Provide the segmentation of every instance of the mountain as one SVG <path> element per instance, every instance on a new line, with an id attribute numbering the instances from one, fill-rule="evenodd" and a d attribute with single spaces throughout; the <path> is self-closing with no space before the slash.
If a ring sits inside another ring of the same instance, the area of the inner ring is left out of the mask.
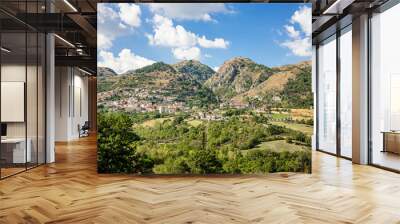
<path id="1" fill-rule="evenodd" d="M 274 67 L 272 69 L 274 72 L 268 79 L 261 83 L 257 86 L 243 93 L 239 94 L 232 98 L 233 101 L 241 102 L 245 102 L 249 98 L 259 97 L 268 94 L 277 96 L 284 99 L 293 98 L 288 95 L 301 94 L 306 95 L 310 95 L 311 91 L 311 83 L 301 83 L 302 81 L 297 79 L 297 76 L 303 74 L 303 76 L 309 77 L 309 81 L 311 82 L 311 61 L 305 61 L 297 64 Z M 291 85 L 301 86 L 298 92 L 292 91 L 289 90 L 290 86 L 287 86 L 289 80 Z M 295 84 L 296 82 L 300 82 L 299 85 Z M 286 94 L 286 98 L 282 97 Z M 291 102 L 292 105 L 295 102 Z"/>
<path id="2" fill-rule="evenodd" d="M 209 78 L 205 83 L 206 86 L 213 90 L 214 93 L 224 100 L 229 99 L 239 94 L 246 92 L 255 87 L 266 80 L 272 75 L 274 71 L 272 69 L 260 64 L 255 63 L 255 62 L 248 58 L 240 57 L 235 57 L 225 62 L 219 69 L 217 73 Z"/>
<path id="3" fill-rule="evenodd" d="M 98 67 L 97 70 L 97 75 L 98 73 L 97 77 L 108 77 L 117 76 L 117 73 L 113 70 L 109 68 L 105 67 Z"/>
<path id="4" fill-rule="evenodd" d="M 222 103 L 237 107 L 248 105 L 259 107 L 309 108 L 313 103 L 313 96 L 311 90 L 311 62 L 307 62 L 270 68 L 243 57 L 236 57 L 225 62 L 216 73 L 210 67 L 194 60 L 187 60 L 171 65 L 160 62 L 138 69 L 129 71 L 118 75 L 110 69 L 104 68 L 98 68 L 98 101 L 113 108 L 125 109 L 133 107 L 140 111 L 153 111 L 157 107 L 179 108 L 181 111 L 194 106 L 203 108 Z"/>
<path id="5" fill-rule="evenodd" d="M 143 74 L 155 72 L 163 72 L 172 73 L 176 73 L 176 70 L 170 65 L 163 62 L 157 62 L 152 64 L 132 71 L 130 71 L 130 73 Z"/>
<path id="6" fill-rule="evenodd" d="M 173 65 L 174 68 L 179 72 L 183 74 L 188 74 L 190 75 L 201 83 L 203 83 L 208 79 L 215 74 L 214 70 L 208 66 L 203 64 L 196 60 L 185 60 Z"/>
<path id="7" fill-rule="evenodd" d="M 297 64 L 293 70 L 298 72 L 295 77 L 289 79 L 284 88 L 282 92 L 282 100 L 285 104 L 283 106 L 295 108 L 310 108 L 313 104 L 312 82 L 311 67 L 311 63 L 312 62 L 308 61 Z"/>
<path id="8" fill-rule="evenodd" d="M 187 103 L 191 106 L 197 106 L 201 107 L 208 104 L 215 103 L 216 99 L 211 90 L 205 87 L 194 77 L 190 74 L 185 74 L 178 71 L 172 66 L 162 62 L 158 62 L 133 71 L 129 71 L 117 77 L 111 77 L 98 83 L 98 86 L 110 86 L 107 88 L 99 88 L 100 90 L 107 91 L 112 91 L 112 95 L 117 95 L 119 100 L 125 100 L 133 102 L 141 102 L 141 104 L 163 104 L 177 102 L 183 102 Z M 112 81 L 112 86 L 108 85 Z"/>
<path id="9" fill-rule="evenodd" d="M 102 92 L 110 90 L 115 83 L 118 79 L 118 74 L 113 70 L 109 68 L 105 67 L 98 67 L 97 70 L 97 92 Z"/>

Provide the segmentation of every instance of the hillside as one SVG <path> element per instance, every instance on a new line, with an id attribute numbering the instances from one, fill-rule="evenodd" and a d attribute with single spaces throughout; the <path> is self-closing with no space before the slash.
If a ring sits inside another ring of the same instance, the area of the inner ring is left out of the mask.
<path id="1" fill-rule="evenodd" d="M 162 62 L 158 62 L 151 65 L 133 71 L 129 71 L 118 76 L 102 80 L 98 80 L 99 91 L 100 95 L 99 98 L 101 102 L 111 105 L 115 100 L 120 106 L 127 105 L 147 105 L 147 107 L 151 107 L 155 105 L 167 105 L 185 103 L 191 106 L 202 107 L 217 101 L 213 93 L 199 82 L 192 75 L 181 73 L 171 66 Z M 138 109 L 133 106 L 133 110 Z"/>
<path id="2" fill-rule="evenodd" d="M 311 93 L 311 62 L 307 61 L 305 62 L 301 62 L 297 64 L 291 65 L 286 65 L 277 67 L 273 67 L 274 73 L 266 80 L 254 88 L 247 91 L 232 98 L 233 101 L 240 102 L 244 102 L 250 98 L 258 97 L 268 95 L 277 97 L 284 101 L 291 101 L 289 102 L 284 102 L 288 105 L 285 106 L 303 104 L 306 102 L 301 103 L 301 98 L 304 97 L 309 100 Z M 303 75 L 303 80 L 297 78 L 299 75 Z M 304 78 L 307 79 L 309 76 L 309 80 L 304 80 Z M 312 106 L 312 102 L 308 105 Z M 289 86 L 287 85 L 289 82 Z M 299 102 L 295 101 L 299 100 Z"/>
<path id="3" fill-rule="evenodd" d="M 196 60 L 185 60 L 173 65 L 172 65 L 177 71 L 183 74 L 187 74 L 192 76 L 194 78 L 201 83 L 203 83 L 216 73 L 215 72 L 215 71 L 208 66 L 203 64 Z"/>
<path id="4" fill-rule="evenodd" d="M 311 62 L 307 61 L 309 62 L 304 62 L 297 65 L 293 70 L 297 72 L 296 76 L 290 79 L 289 79 L 282 92 L 282 96 L 283 106 L 287 107 L 296 108 L 310 108 L 313 104 L 312 82 L 311 67 Z"/>
<path id="5" fill-rule="evenodd" d="M 98 76 L 97 76 L 98 78 L 107 77 L 117 76 L 117 73 L 113 70 L 109 68 L 105 67 L 98 67 L 97 70 Z"/>
<path id="6" fill-rule="evenodd" d="M 251 105 L 257 107 L 310 108 L 313 103 L 311 88 L 311 63 L 307 62 L 270 68 L 243 57 L 236 57 L 225 62 L 220 68 L 218 72 L 213 71 L 210 67 L 194 60 L 187 60 L 171 65 L 162 62 L 158 62 L 148 66 L 119 75 L 107 68 L 98 68 L 98 98 L 100 103 L 113 108 L 137 111 L 153 111 L 165 107 L 170 111 L 183 110 L 187 111 L 194 106 L 202 108 L 211 106 L 215 108 L 221 104 L 235 106 Z"/>
<path id="7" fill-rule="evenodd" d="M 273 74 L 273 70 L 263 65 L 255 63 L 255 62 L 248 58 L 240 57 L 236 57 L 227 61 L 221 66 L 216 74 L 208 79 L 205 83 L 206 86 L 213 90 L 213 92 L 221 98 L 221 99 L 226 100 L 250 90 L 266 80 Z"/>
<path id="8" fill-rule="evenodd" d="M 116 82 L 118 81 L 118 74 L 111 69 L 110 68 L 102 67 L 98 67 L 97 70 L 97 92 L 102 92 L 110 90 L 115 83 Z"/>

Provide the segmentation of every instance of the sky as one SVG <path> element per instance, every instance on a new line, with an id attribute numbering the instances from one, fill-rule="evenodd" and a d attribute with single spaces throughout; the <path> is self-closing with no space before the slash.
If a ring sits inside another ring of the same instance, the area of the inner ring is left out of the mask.
<path id="1" fill-rule="evenodd" d="M 253 3 L 203 3 L 199 4 L 191 3 L 142 3 L 138 4 L 128 3 L 98 3 L 98 66 L 113 68 L 117 73 L 121 73 L 146 66 L 158 61 L 172 64 L 180 61 L 193 59 L 198 60 L 216 70 L 225 61 L 238 56 L 247 57 L 258 63 L 272 67 L 311 59 L 311 5 L 290 3 L 283 4 Z"/>

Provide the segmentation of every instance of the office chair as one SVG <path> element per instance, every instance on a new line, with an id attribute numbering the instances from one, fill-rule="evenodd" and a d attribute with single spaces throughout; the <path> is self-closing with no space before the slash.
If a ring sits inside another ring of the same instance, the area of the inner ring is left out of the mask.
<path id="1" fill-rule="evenodd" d="M 89 134 L 90 124 L 89 126 L 89 121 L 85 121 L 84 125 L 83 126 L 79 128 L 79 124 L 78 126 L 79 130 L 79 138 L 82 137 L 87 137 Z"/>

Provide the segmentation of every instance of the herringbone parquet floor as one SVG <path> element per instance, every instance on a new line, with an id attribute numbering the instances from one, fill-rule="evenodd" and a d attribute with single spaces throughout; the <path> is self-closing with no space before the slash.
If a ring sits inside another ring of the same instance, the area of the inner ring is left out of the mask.
<path id="1" fill-rule="evenodd" d="M 265 176 L 195 177 L 139 177 L 123 175 L 100 175 L 96 173 L 96 147 L 94 138 L 87 138 L 81 141 L 57 145 L 57 163 L 40 167 L 7 179 L 0 181 L 0 223 L 153 223 L 288 223 L 400 223 L 400 175 L 367 166 L 352 165 L 349 161 L 337 158 L 317 152 L 313 154 L 313 174 L 273 174 Z"/>

